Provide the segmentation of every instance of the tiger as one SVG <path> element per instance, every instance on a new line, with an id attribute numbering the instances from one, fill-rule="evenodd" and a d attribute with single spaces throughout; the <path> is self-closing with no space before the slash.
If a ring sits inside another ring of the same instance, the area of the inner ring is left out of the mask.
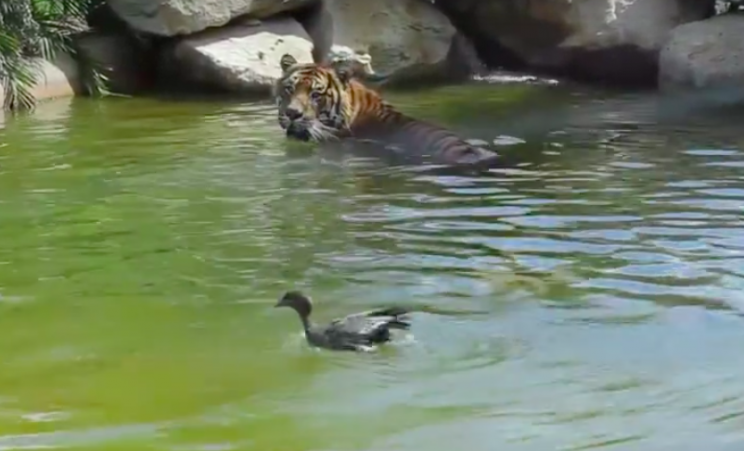
<path id="1" fill-rule="evenodd" d="M 303 141 L 326 142 L 349 138 L 364 141 L 382 143 L 385 150 L 391 152 L 394 158 L 414 163 L 430 163 L 448 166 L 473 166 L 492 167 L 499 159 L 499 155 L 486 149 L 472 145 L 448 129 L 404 114 L 383 99 L 380 93 L 363 82 L 365 78 L 353 61 L 342 61 L 334 63 L 299 63 L 295 57 L 285 53 L 280 60 L 281 75 L 274 84 L 273 92 L 278 110 L 278 122 L 288 138 Z"/>

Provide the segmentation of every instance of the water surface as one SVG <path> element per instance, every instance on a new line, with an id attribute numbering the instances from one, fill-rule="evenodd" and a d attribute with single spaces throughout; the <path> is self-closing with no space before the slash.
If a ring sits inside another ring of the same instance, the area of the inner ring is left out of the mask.
<path id="1" fill-rule="evenodd" d="M 496 143 L 496 149 L 519 160 L 514 166 L 482 177 L 442 175 L 327 159 L 287 145 L 270 106 L 264 103 L 149 99 L 75 100 L 44 104 L 35 115 L 7 120 L 0 136 L 0 449 L 375 450 L 735 450 L 744 444 L 744 220 L 744 159 L 740 111 L 702 109 L 687 101 L 660 99 L 649 94 L 623 95 L 551 86 L 498 86 L 480 83 L 390 96 L 404 110 L 448 125 L 470 137 Z M 416 308 L 414 334 L 377 353 L 366 355 L 310 351 L 303 343 L 292 312 L 271 309 L 281 291 L 291 287 L 308 290 L 316 300 L 319 319 L 395 302 Z"/>

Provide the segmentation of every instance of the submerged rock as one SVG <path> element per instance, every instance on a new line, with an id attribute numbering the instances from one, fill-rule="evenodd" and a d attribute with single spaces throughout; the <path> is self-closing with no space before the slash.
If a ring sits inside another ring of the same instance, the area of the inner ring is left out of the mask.
<path id="1" fill-rule="evenodd" d="M 250 15 L 257 18 L 267 18 L 280 12 L 292 10 L 312 2 L 314 0 L 108 0 L 111 9 L 134 29 L 138 31 L 164 36 L 170 36 L 190 34 L 210 28 L 223 26 L 235 18 L 245 15 Z"/>
<path id="2" fill-rule="evenodd" d="M 171 79 L 208 86 L 222 90 L 237 92 L 269 93 L 273 82 L 282 74 L 278 63 L 282 55 L 286 53 L 293 55 L 300 62 L 312 62 L 312 44 L 309 37 L 299 23 L 289 18 L 283 18 L 245 24 L 238 24 L 206 31 L 181 38 L 173 44 L 163 49 L 164 54 L 161 63 L 161 79 Z"/>
<path id="3" fill-rule="evenodd" d="M 493 48 L 495 57 L 500 58 L 507 53 L 528 66 L 580 78 L 624 84 L 652 84 L 656 81 L 658 53 L 666 41 L 667 33 L 678 25 L 705 18 L 711 11 L 710 2 L 697 0 L 532 0 L 528 2 L 517 0 L 435 0 L 437 4 L 478 39 L 481 53 L 487 54 Z"/>
<path id="4" fill-rule="evenodd" d="M 683 25 L 674 29 L 670 34 L 669 39 L 660 54 L 659 88 L 666 91 L 693 88 L 744 87 L 744 14 L 724 14 L 710 19 Z"/>
<path id="5" fill-rule="evenodd" d="M 303 22 L 315 42 L 331 50 L 331 45 L 347 47 L 361 54 L 369 54 L 376 72 L 385 76 L 389 82 L 445 78 L 466 78 L 481 66 L 470 41 L 459 33 L 446 16 L 429 3 L 418 0 L 380 0 L 370 1 L 348 0 L 325 0 L 322 8 Z"/>

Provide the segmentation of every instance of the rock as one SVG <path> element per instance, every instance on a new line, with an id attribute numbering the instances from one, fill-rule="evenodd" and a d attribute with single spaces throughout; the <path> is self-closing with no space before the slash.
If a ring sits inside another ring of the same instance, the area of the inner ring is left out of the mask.
<path id="1" fill-rule="evenodd" d="M 341 64 L 345 69 L 350 69 L 358 81 L 366 82 L 372 81 L 383 82 L 387 79 L 376 72 L 372 66 L 371 56 L 366 53 L 356 51 L 344 46 L 333 45 L 327 55 L 326 60 L 331 66 L 336 67 Z"/>
<path id="2" fill-rule="evenodd" d="M 55 61 L 49 61 L 39 58 L 34 58 L 31 60 L 38 70 L 36 83 L 31 87 L 30 91 L 34 98 L 38 101 L 64 97 L 69 97 L 81 93 L 81 87 L 78 66 L 75 60 L 69 54 L 61 53 L 56 56 Z M 5 103 L 4 88 L 0 83 L 0 106 Z"/>
<path id="3" fill-rule="evenodd" d="M 324 5 L 326 0 L 319 0 L 306 7 L 293 11 L 293 17 L 301 23 L 310 37 L 313 43 L 313 60 L 317 63 L 325 63 L 333 44 L 333 18 Z"/>
<path id="4" fill-rule="evenodd" d="M 35 85 L 32 89 L 33 94 L 37 100 L 42 100 L 55 98 L 72 96 L 81 92 L 80 76 L 77 63 L 70 55 L 60 52 L 52 62 L 38 58 L 35 60 L 39 63 L 40 74 Z"/>
<path id="5" fill-rule="evenodd" d="M 744 1 L 740 0 L 715 0 L 715 12 L 718 14 L 734 11 L 737 11 L 741 9 L 744 3 Z"/>
<path id="6" fill-rule="evenodd" d="M 152 64 L 146 56 L 141 47 L 137 45 L 133 38 L 122 34 L 92 32 L 81 35 L 76 41 L 80 52 L 83 57 L 95 63 L 108 78 L 108 87 L 110 91 L 121 93 L 134 93 L 150 87 L 154 77 Z"/>
<path id="7" fill-rule="evenodd" d="M 629 85 L 655 83 L 658 69 L 658 53 L 666 41 L 667 33 L 678 25 L 706 18 L 711 12 L 711 2 L 698 0 L 534 0 L 436 0 L 437 4 L 458 23 L 464 24 L 476 39 L 485 58 L 491 50 L 491 55 L 500 58 L 505 50 L 519 61 L 533 68 L 585 79 Z M 488 59 L 490 64 L 499 64 L 500 60 Z"/>
<path id="8" fill-rule="evenodd" d="M 86 22 L 91 29 L 102 30 L 106 30 L 106 33 L 116 33 L 120 34 L 129 32 L 130 28 L 128 24 L 112 10 L 108 2 L 94 3 L 86 12 Z"/>
<path id="9" fill-rule="evenodd" d="M 318 45 L 328 47 L 332 44 L 350 48 L 360 54 L 368 54 L 377 73 L 389 76 L 388 81 L 392 83 L 416 80 L 465 77 L 480 68 L 480 63 L 470 42 L 458 32 L 447 17 L 429 3 L 419 0 L 380 0 L 370 1 L 348 0 L 324 0 L 324 8 L 303 22 L 309 34 Z"/>
<path id="10" fill-rule="evenodd" d="M 350 63 L 355 66 L 355 71 L 367 75 L 374 74 L 374 70 L 371 65 L 371 56 L 367 53 L 357 51 L 345 46 L 333 45 L 328 53 L 328 59 L 332 64 L 341 63 Z"/>
<path id="11" fill-rule="evenodd" d="M 675 28 L 670 34 L 669 39 L 661 52 L 659 60 L 659 88 L 667 92 L 680 89 L 697 88 L 740 87 L 744 85 L 744 14 L 724 14 L 707 20 L 686 24 Z"/>
<path id="12" fill-rule="evenodd" d="M 134 29 L 143 32 L 164 36 L 170 36 L 192 34 L 213 27 L 223 26 L 233 19 L 245 15 L 250 15 L 259 19 L 269 17 L 280 12 L 292 10 L 308 4 L 315 0 L 108 0 L 111 9 Z"/>
<path id="13" fill-rule="evenodd" d="M 257 24 L 227 26 L 219 29 L 208 30 L 194 35 L 179 38 L 174 44 L 164 48 L 161 56 L 159 77 L 163 80 L 168 80 L 172 84 L 178 82 L 188 82 L 234 92 L 249 92 L 259 94 L 268 94 L 274 82 L 281 74 L 279 63 L 281 56 L 286 53 L 293 55 L 299 62 L 312 62 L 312 44 L 309 37 L 299 23 L 289 18 L 267 20 Z"/>
<path id="14" fill-rule="evenodd" d="M 41 58 L 31 58 L 32 64 L 35 64 L 38 71 L 36 83 L 31 87 L 30 92 L 37 101 L 41 101 L 71 97 L 82 93 L 82 86 L 80 82 L 80 75 L 77 63 L 69 54 L 63 53 L 59 53 L 53 61 L 48 61 Z M 3 120 L 5 101 L 5 88 L 0 81 L 0 128 L 3 124 Z"/>

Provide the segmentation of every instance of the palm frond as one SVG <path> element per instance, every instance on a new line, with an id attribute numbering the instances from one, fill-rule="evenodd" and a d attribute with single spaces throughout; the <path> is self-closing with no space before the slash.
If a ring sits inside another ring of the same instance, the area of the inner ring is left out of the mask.
<path id="1" fill-rule="evenodd" d="M 19 110 L 27 110 L 35 108 L 36 100 L 32 93 L 32 89 L 37 81 L 40 68 L 36 60 L 34 60 L 18 57 L 11 57 L 9 58 L 4 58 L 4 71 L 0 78 L 0 82 L 4 88 L 4 108 L 12 111 Z"/>
<path id="2" fill-rule="evenodd" d="M 4 108 L 14 110 L 34 108 L 35 101 L 31 92 L 38 78 L 41 69 L 36 58 L 52 61 L 61 53 L 71 54 L 79 63 L 80 67 L 81 80 L 87 93 L 94 95 L 106 95 L 106 79 L 101 69 L 93 61 L 86 61 L 82 53 L 77 50 L 74 37 L 86 29 L 86 15 L 93 9 L 103 4 L 105 0 L 0 0 L 0 81 L 5 91 Z"/>
<path id="3" fill-rule="evenodd" d="M 36 80 L 33 70 L 32 64 L 27 64 L 22 55 L 22 45 L 20 40 L 9 32 L 9 27 L 7 27 L 0 32 L 0 84 L 4 91 L 4 100 L 3 108 L 11 110 L 32 108 L 35 102 L 31 90 Z"/>
<path id="4" fill-rule="evenodd" d="M 94 97 L 102 97 L 111 95 L 108 86 L 109 79 L 105 74 L 105 70 L 100 64 L 93 60 L 85 57 L 82 52 L 75 52 L 80 70 L 80 77 L 83 88 L 87 95 Z"/>

